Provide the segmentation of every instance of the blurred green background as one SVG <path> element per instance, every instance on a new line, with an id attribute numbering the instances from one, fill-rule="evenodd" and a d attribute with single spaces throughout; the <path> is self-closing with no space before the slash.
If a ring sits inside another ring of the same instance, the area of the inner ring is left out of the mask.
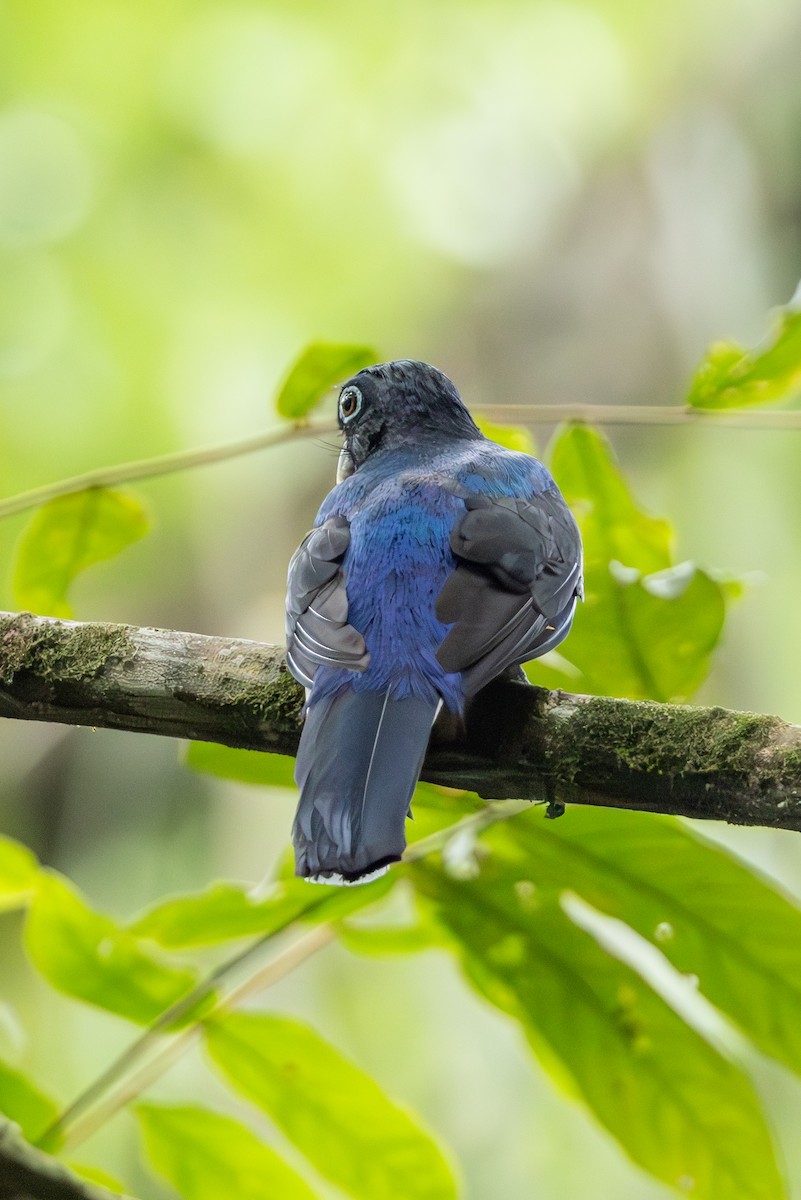
<path id="1" fill-rule="evenodd" d="M 766 332 L 768 309 L 789 299 L 801 274 L 801 11 L 790 0 L 537 2 L 239 3 L 139 0 L 0 0 L 0 496 L 99 466 L 246 435 L 274 422 L 269 397 L 298 348 L 314 338 L 374 343 L 385 357 L 425 358 L 451 374 L 470 405 L 487 411 L 494 402 L 678 403 L 709 341 L 727 336 L 752 345 Z M 459 1155 L 470 1200 L 581 1197 L 649 1200 L 668 1193 L 627 1164 L 610 1142 L 543 1081 L 517 1031 L 462 986 L 452 965 L 436 954 L 372 963 L 333 947 L 269 998 L 309 1018 L 394 1093 L 419 1109 Z M 8 722 L 0 727 L 0 826 L 75 879 L 99 906 L 121 917 L 170 890 L 201 886 L 213 876 L 259 881 L 286 845 L 294 801 L 290 792 L 267 793 L 190 774 L 173 741 Z M 682 556 L 750 578 L 700 700 L 800 720 L 801 433 L 633 426 L 610 433 L 642 504 L 676 521 Z M 78 617 L 280 641 L 286 563 L 333 479 L 336 445 L 311 442 L 140 485 L 156 529 L 118 560 L 91 569 L 73 591 Z M 45 992 L 19 957 L 16 918 L 0 923 L 0 1051 L 71 1097 L 131 1035 L 121 1022 Z M 795 834 L 714 830 L 730 846 L 800 892 L 801 846 Z M 755 1065 L 801 1196 L 797 1087 L 777 1067 Z M 89 1145 L 83 1157 L 115 1167 L 142 1195 L 167 1195 L 137 1171 L 132 1123 L 123 1115 Z M 156 1095 L 221 1094 L 192 1059 L 168 1075 Z M 0 521 L 0 608 L 13 609 L 9 563 L 24 516 Z M 552 430 L 535 429 L 542 451 Z"/>

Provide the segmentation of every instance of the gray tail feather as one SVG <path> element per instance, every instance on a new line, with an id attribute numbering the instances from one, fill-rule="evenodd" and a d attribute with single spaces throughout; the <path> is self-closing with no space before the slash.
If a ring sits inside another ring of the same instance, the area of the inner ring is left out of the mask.
<path id="1" fill-rule="evenodd" d="M 387 692 L 355 691 L 350 689 L 312 704 L 307 713 L 296 763 L 295 778 L 301 793 L 293 830 L 297 875 L 325 882 L 356 883 L 381 872 L 388 864 L 401 858 L 405 845 L 405 821 L 438 705 L 414 696 L 395 698 Z"/>

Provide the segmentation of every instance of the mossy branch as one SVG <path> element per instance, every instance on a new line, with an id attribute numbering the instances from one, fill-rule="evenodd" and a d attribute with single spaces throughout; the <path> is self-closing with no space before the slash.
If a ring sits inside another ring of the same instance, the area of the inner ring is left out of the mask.
<path id="1" fill-rule="evenodd" d="M 498 680 L 478 695 L 461 730 L 448 721 L 436 728 L 422 774 L 426 781 L 474 791 L 485 798 L 577 803 L 636 809 L 744 824 L 801 830 L 801 728 L 770 716 L 549 692 L 510 680 Z M 121 625 L 85 624 L 23 614 L 0 614 L 0 716 L 151 733 L 293 755 L 300 735 L 303 692 L 286 670 L 281 649 L 256 642 Z"/>

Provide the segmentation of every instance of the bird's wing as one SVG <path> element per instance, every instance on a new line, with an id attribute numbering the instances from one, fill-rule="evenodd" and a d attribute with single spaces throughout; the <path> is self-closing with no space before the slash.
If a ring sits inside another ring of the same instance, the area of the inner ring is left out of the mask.
<path id="1" fill-rule="evenodd" d="M 311 687 L 317 667 L 321 665 L 363 672 L 370 661 L 363 637 L 348 623 L 348 602 L 341 563 L 350 543 L 349 525 L 345 517 L 333 517 L 309 533 L 292 558 L 289 566 L 286 607 L 287 663 L 293 676 L 306 687 Z"/>
<path id="2" fill-rule="evenodd" d="M 493 499 L 480 493 L 464 500 L 468 511 L 454 526 L 450 541 L 458 563 L 437 597 L 436 612 L 440 621 L 453 625 L 437 651 L 437 658 L 447 672 L 461 672 L 465 693 L 472 694 L 508 667 L 537 657 L 561 642 L 570 628 L 577 598 L 582 595 L 582 555 L 580 535 L 574 519 L 559 491 L 552 488 L 527 499 L 505 498 Z"/>

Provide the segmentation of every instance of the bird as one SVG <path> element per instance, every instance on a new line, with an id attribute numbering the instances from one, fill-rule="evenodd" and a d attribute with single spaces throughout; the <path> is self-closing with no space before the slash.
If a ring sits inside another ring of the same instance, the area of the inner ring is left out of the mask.
<path id="1" fill-rule="evenodd" d="M 504 448 L 481 433 L 451 380 L 436 367 L 420 361 L 398 360 L 363 368 L 340 387 L 337 421 L 344 439 L 334 488 L 323 501 L 313 527 L 291 559 L 288 574 L 286 620 L 288 669 L 307 691 L 295 775 L 300 794 L 292 832 L 296 874 L 314 883 L 368 883 L 401 859 L 405 846 L 405 824 L 435 718 L 443 705 L 459 720 L 472 696 L 502 672 L 554 649 L 568 634 L 582 590 L 582 544 L 576 521 L 546 466 L 533 456 Z"/>

